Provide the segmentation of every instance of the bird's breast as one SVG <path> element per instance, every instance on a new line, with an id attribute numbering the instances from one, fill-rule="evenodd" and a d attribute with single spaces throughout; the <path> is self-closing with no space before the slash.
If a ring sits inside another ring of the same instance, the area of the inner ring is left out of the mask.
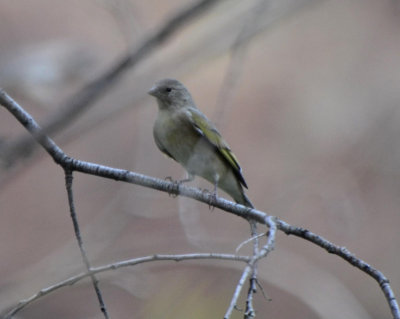
<path id="1" fill-rule="evenodd" d="M 177 161 L 184 165 L 188 162 L 195 146 L 199 142 L 200 137 L 194 128 L 189 118 L 182 113 L 160 110 L 154 125 L 153 131 L 156 142 L 160 149 L 163 148 Z"/>

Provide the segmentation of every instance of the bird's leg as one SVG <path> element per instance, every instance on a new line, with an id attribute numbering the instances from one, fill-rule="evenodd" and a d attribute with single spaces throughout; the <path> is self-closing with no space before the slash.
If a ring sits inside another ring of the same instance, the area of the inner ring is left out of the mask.
<path id="1" fill-rule="evenodd" d="M 214 187 L 212 192 L 211 192 L 207 189 L 203 189 L 202 192 L 210 195 L 210 200 L 208 204 L 209 204 L 209 209 L 212 210 L 214 209 L 214 206 L 218 195 L 217 192 L 219 177 L 219 176 L 217 173 L 216 176 L 214 178 Z"/>
<path id="2" fill-rule="evenodd" d="M 217 199 L 218 194 L 217 191 L 218 186 L 219 176 L 217 173 L 214 178 L 214 188 L 212 193 L 211 194 L 209 205 L 209 209 L 212 210 L 213 210 L 215 206 L 214 206 Z"/>
<path id="3" fill-rule="evenodd" d="M 217 192 L 218 184 L 218 180 L 217 177 L 214 183 L 213 197 L 216 199 L 218 194 Z"/>
<path id="4" fill-rule="evenodd" d="M 165 176 L 165 180 L 171 182 L 173 186 L 169 187 L 168 192 L 169 196 L 176 197 L 177 197 L 179 189 L 179 181 L 174 180 L 171 176 L 167 176 L 166 178 Z"/>
<path id="5" fill-rule="evenodd" d="M 181 184 L 193 181 L 195 178 L 196 177 L 192 174 L 188 172 L 187 173 L 187 177 L 184 179 L 178 181 L 179 184 Z"/>

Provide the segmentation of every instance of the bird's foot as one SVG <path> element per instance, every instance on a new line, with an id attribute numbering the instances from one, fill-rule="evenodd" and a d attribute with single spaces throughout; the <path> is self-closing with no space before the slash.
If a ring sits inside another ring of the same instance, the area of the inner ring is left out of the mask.
<path id="1" fill-rule="evenodd" d="M 179 186 L 181 183 L 181 181 L 174 180 L 171 176 L 168 176 L 164 179 L 167 181 L 171 182 L 172 184 L 173 185 L 169 186 L 168 191 L 169 196 L 173 197 L 174 198 L 178 196 L 179 190 Z"/>
<path id="2" fill-rule="evenodd" d="M 205 194 L 209 195 L 209 203 L 208 201 L 209 208 L 212 212 L 214 210 L 217 199 L 217 192 L 213 191 L 212 193 L 211 191 L 207 189 L 203 189 L 202 192 Z"/>

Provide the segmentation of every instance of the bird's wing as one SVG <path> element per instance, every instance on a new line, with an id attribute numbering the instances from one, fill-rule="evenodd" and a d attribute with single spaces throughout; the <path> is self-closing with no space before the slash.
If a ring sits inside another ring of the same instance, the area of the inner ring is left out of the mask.
<path id="1" fill-rule="evenodd" d="M 242 174 L 242 170 L 238 161 L 235 155 L 231 151 L 229 146 L 223 139 L 221 135 L 216 128 L 201 112 L 196 109 L 190 109 L 190 118 L 195 129 L 200 134 L 209 142 L 215 147 L 223 159 L 227 161 L 233 170 L 234 173 L 239 180 L 242 185 L 247 188 L 247 185 Z"/>

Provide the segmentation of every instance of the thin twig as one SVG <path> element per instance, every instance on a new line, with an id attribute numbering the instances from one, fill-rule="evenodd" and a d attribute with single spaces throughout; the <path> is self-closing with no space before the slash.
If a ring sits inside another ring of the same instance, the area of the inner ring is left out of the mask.
<path id="1" fill-rule="evenodd" d="M 263 234 L 258 234 L 255 236 L 249 238 L 240 243 L 235 250 L 236 253 L 239 252 L 240 249 L 245 245 L 252 241 L 253 241 L 258 238 L 265 236 L 265 233 L 261 233 Z"/>
<path id="2" fill-rule="evenodd" d="M 73 175 L 71 170 L 65 169 L 65 176 L 66 186 L 68 197 L 68 202 L 70 210 L 70 213 L 74 229 L 75 234 L 81 254 L 82 259 L 86 267 L 87 271 L 90 271 L 91 267 L 83 242 L 77 217 L 75 207 L 73 193 L 72 189 L 73 181 Z M 109 315 L 100 289 L 98 281 L 95 275 L 91 273 L 91 280 L 98 299 L 101 311 L 106 319 L 109 319 Z"/>
<path id="3" fill-rule="evenodd" d="M 235 290 L 229 306 L 225 314 L 224 319 L 228 319 L 231 317 L 233 310 L 237 309 L 237 302 L 244 284 L 251 273 L 255 264 L 262 258 L 264 258 L 274 249 L 277 226 L 276 225 L 276 218 L 271 216 L 266 216 L 264 223 L 269 227 L 269 231 L 267 235 L 267 241 L 265 245 L 260 249 L 257 255 L 253 255 L 251 259 L 243 271 Z M 246 308 L 245 315 L 246 315 L 247 310 Z"/>
<path id="4" fill-rule="evenodd" d="M 302 228 L 292 226 L 282 220 L 276 219 L 272 220 L 273 217 L 268 215 L 264 212 L 246 207 L 221 198 L 211 198 L 212 195 L 208 194 L 197 188 L 180 185 L 176 190 L 176 194 L 194 199 L 202 202 L 208 205 L 212 199 L 214 206 L 223 210 L 234 214 L 247 220 L 253 220 L 269 226 L 268 240 L 267 244 L 272 250 L 273 245 L 269 244 L 270 241 L 274 241 L 276 228 L 284 232 L 289 235 L 294 235 L 309 241 L 325 249 L 330 253 L 337 255 L 373 278 L 378 282 L 385 296 L 390 307 L 393 318 L 400 319 L 400 313 L 399 306 L 388 280 L 382 273 L 365 262 L 351 254 L 346 248 L 335 245 L 322 237 Z M 0 103 L 29 131 L 39 144 L 47 151 L 54 161 L 65 169 L 78 171 L 83 173 L 126 182 L 162 191 L 169 193 L 174 187 L 174 183 L 125 170 L 114 168 L 74 159 L 66 155 L 48 136 L 44 134 L 40 127 L 32 117 L 8 95 L 4 91 L 0 89 Z M 233 304 L 230 313 L 234 308 Z M 265 250 L 265 245 L 261 251 Z"/>
<path id="5" fill-rule="evenodd" d="M 246 306 L 244 315 L 244 319 L 255 318 L 255 310 L 253 304 L 253 299 L 254 295 L 257 291 L 257 260 L 252 267 L 252 271 L 251 276 L 249 280 L 249 285 L 246 302 Z M 253 243 L 253 257 L 259 255 L 259 240 L 257 230 L 257 225 L 255 221 L 250 221 L 251 231 L 251 235 L 255 239 Z"/>
<path id="6" fill-rule="evenodd" d="M 145 37 L 142 43 L 106 71 L 99 77 L 92 82 L 86 85 L 59 107 L 60 111 L 47 121 L 43 128 L 46 135 L 51 135 L 55 132 L 67 126 L 81 114 L 94 104 L 94 102 L 106 93 L 114 86 L 124 73 L 150 54 L 152 51 L 163 43 L 185 24 L 192 20 L 221 0 L 201 0 L 188 7 L 181 10 L 158 28 L 156 32 Z M 35 145 L 29 136 L 22 136 L 15 141 L 14 140 L 7 149 L 2 150 L 4 163 L 10 164 L 18 157 L 32 151 Z"/>
<path id="7" fill-rule="evenodd" d="M 109 271 L 113 271 L 117 269 L 130 266 L 134 266 L 139 264 L 158 261 L 174 261 L 176 262 L 188 260 L 202 260 L 207 259 L 224 260 L 248 262 L 251 257 L 228 254 L 224 254 L 212 253 L 208 254 L 204 253 L 191 253 L 193 254 L 169 255 L 163 255 L 159 254 L 121 261 L 114 263 L 98 267 L 92 267 L 90 271 L 78 274 L 67 279 L 42 289 L 38 292 L 30 297 L 20 301 L 17 306 L 8 311 L 4 316 L 4 319 L 10 319 L 18 312 L 30 304 L 47 295 L 62 288 L 73 285 L 82 280 L 93 275 Z"/>
<path id="8" fill-rule="evenodd" d="M 233 311 L 234 310 L 239 309 L 241 309 L 237 307 L 237 302 L 239 298 L 240 294 L 245 283 L 251 272 L 252 266 L 251 268 L 250 262 L 244 269 L 236 287 L 229 306 L 225 314 L 224 319 L 228 319 L 230 318 Z"/>

